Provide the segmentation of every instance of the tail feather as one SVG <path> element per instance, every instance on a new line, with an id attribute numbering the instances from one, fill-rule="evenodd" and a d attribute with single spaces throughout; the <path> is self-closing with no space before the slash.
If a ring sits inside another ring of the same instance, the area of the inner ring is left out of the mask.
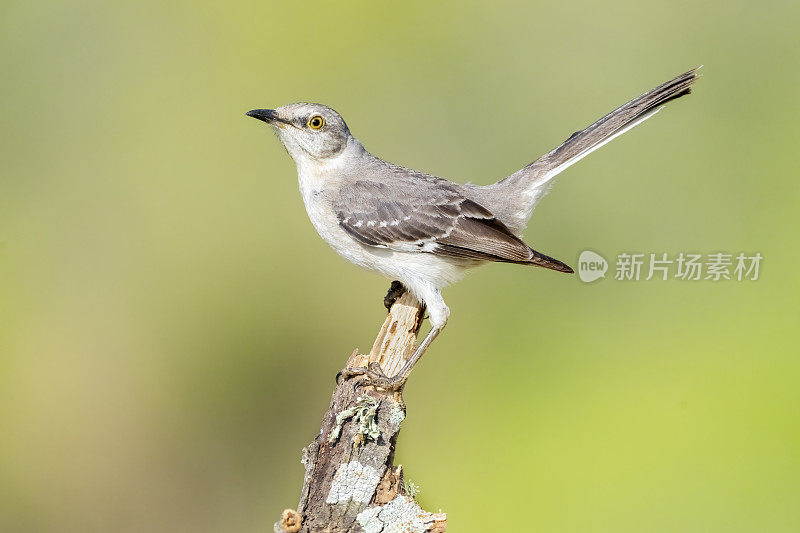
<path id="1" fill-rule="evenodd" d="M 527 166 L 522 171 L 535 172 L 537 182 L 547 181 L 593 151 L 652 116 L 661 109 L 663 105 L 670 101 L 691 93 L 691 86 L 698 78 L 697 69 L 693 69 L 645 93 L 613 111 L 583 130 L 576 132 L 557 148 Z"/>
<path id="2" fill-rule="evenodd" d="M 522 196 L 520 209 L 523 220 L 519 220 L 519 226 L 524 227 L 538 200 L 546 194 L 549 182 L 562 171 L 597 149 L 654 115 L 668 102 L 690 93 L 692 84 L 698 79 L 698 67 L 676 77 L 643 94 L 611 112 L 583 130 L 574 133 L 564 142 L 555 149 L 494 185 L 505 190 L 518 191 Z M 516 228 L 518 224 L 510 224 Z"/>

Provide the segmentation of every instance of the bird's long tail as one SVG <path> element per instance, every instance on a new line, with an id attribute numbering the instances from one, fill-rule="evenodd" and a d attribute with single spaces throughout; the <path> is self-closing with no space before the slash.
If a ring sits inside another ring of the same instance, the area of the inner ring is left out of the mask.
<path id="1" fill-rule="evenodd" d="M 535 205 L 547 192 L 551 182 L 558 174 L 590 153 L 654 115 L 668 102 L 690 93 L 692 84 L 698 79 L 697 67 L 668 81 L 632 100 L 603 117 L 585 129 L 574 133 L 558 147 L 493 186 L 515 194 L 515 201 L 519 202 L 520 223 L 522 227 L 526 224 Z"/>

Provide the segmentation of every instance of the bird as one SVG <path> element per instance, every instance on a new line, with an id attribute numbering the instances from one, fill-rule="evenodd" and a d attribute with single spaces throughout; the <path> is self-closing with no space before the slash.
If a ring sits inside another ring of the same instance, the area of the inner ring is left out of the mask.
<path id="1" fill-rule="evenodd" d="M 574 272 L 567 264 L 533 249 L 520 238 L 536 205 L 549 191 L 556 176 L 581 159 L 656 114 L 667 103 L 690 93 L 694 82 L 698 79 L 698 66 L 633 99 L 566 139 L 559 146 L 507 177 L 489 185 L 461 184 L 388 162 L 370 153 L 353 135 L 341 115 L 331 108 L 317 103 L 295 103 L 272 109 L 254 109 L 245 114 L 270 125 L 297 166 L 299 188 L 309 219 L 318 233 L 338 254 L 352 263 L 396 280 L 427 308 L 430 330 L 396 376 L 387 377 L 378 369 L 356 369 L 347 374 L 366 373 L 390 386 L 404 383 L 415 365 L 447 323 L 451 313 L 442 296 L 443 288 L 461 279 L 470 268 L 493 261 L 534 266 L 565 273 Z"/>

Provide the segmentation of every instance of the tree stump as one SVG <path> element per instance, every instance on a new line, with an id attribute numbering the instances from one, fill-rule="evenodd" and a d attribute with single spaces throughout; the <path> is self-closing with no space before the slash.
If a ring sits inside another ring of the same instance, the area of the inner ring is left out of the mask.
<path id="1" fill-rule="evenodd" d="M 305 467 L 303 487 L 297 511 L 286 509 L 274 528 L 276 533 L 318 532 L 335 533 L 355 532 L 376 533 L 440 533 L 446 531 L 446 514 L 426 512 L 416 502 L 404 483 L 402 466 L 393 464 L 398 434 L 406 412 L 401 390 L 392 391 L 373 386 L 362 375 L 338 381 L 319 433 L 312 443 L 303 450 L 302 461 Z M 404 292 L 393 304 L 369 354 L 365 355 L 353 352 L 347 363 L 348 368 L 365 367 L 374 362 L 389 376 L 395 375 L 414 351 L 418 332 L 422 323 L 424 308 L 410 293 Z"/>

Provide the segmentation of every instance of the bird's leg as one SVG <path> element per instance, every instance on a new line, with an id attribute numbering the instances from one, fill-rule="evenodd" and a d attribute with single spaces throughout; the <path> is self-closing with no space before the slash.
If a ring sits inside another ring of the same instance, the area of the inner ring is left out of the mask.
<path id="1" fill-rule="evenodd" d="M 387 377 L 378 363 L 372 362 L 367 367 L 345 368 L 337 377 L 337 384 L 340 377 L 345 380 L 358 376 L 363 376 L 363 384 L 394 391 L 399 390 L 404 386 L 411 372 L 424 353 L 446 325 L 449 314 L 449 310 L 442 299 L 438 289 L 430 293 L 425 303 L 430 302 L 427 306 L 430 313 L 431 329 L 410 357 L 393 377 Z M 398 281 L 394 281 L 385 300 L 388 309 L 391 305 L 407 289 Z"/>
<path id="2" fill-rule="evenodd" d="M 402 283 L 396 280 L 392 282 L 383 302 L 387 310 L 390 310 L 392 306 L 396 301 L 406 290 Z"/>
<path id="3" fill-rule="evenodd" d="M 401 385 L 405 383 L 414 367 L 419 361 L 424 353 L 433 341 L 443 329 L 443 325 L 439 327 L 432 327 L 431 329 L 412 355 L 396 375 L 391 378 L 391 382 L 399 382 Z"/>
<path id="4" fill-rule="evenodd" d="M 372 362 L 366 367 L 358 367 L 346 368 L 339 372 L 336 380 L 338 384 L 342 380 L 347 380 L 357 376 L 364 376 L 366 380 L 366 384 L 389 388 L 394 388 L 389 386 L 392 379 L 385 375 L 379 364 L 376 362 Z"/>
<path id="5" fill-rule="evenodd" d="M 431 328 L 431 329 L 411 356 L 405 363 L 398 373 L 391 377 L 385 375 L 379 364 L 373 361 L 368 367 L 344 368 L 337 377 L 337 384 L 339 376 L 343 379 L 347 380 L 356 376 L 364 376 L 365 385 L 370 385 L 388 390 L 400 390 L 405 385 L 409 375 L 433 341 L 445 327 Z"/>
<path id="6" fill-rule="evenodd" d="M 419 361 L 430 345 L 444 328 L 448 320 L 450 312 L 441 295 L 440 289 L 433 287 L 423 287 L 422 297 L 429 313 L 429 319 L 431 328 L 429 332 L 397 374 L 391 378 L 392 382 L 401 384 L 405 383 L 414 367 Z"/>
<path id="7" fill-rule="evenodd" d="M 341 371 L 337 377 L 337 383 L 339 382 L 339 378 L 347 380 L 357 376 L 364 376 L 364 385 L 369 385 L 388 390 L 400 390 L 405 384 L 411 372 L 429 346 L 438 335 L 442 331 L 443 327 L 433 327 L 428 333 L 409 359 L 395 376 L 391 377 L 386 376 L 378 363 L 372 362 L 366 367 L 347 368 Z"/>

